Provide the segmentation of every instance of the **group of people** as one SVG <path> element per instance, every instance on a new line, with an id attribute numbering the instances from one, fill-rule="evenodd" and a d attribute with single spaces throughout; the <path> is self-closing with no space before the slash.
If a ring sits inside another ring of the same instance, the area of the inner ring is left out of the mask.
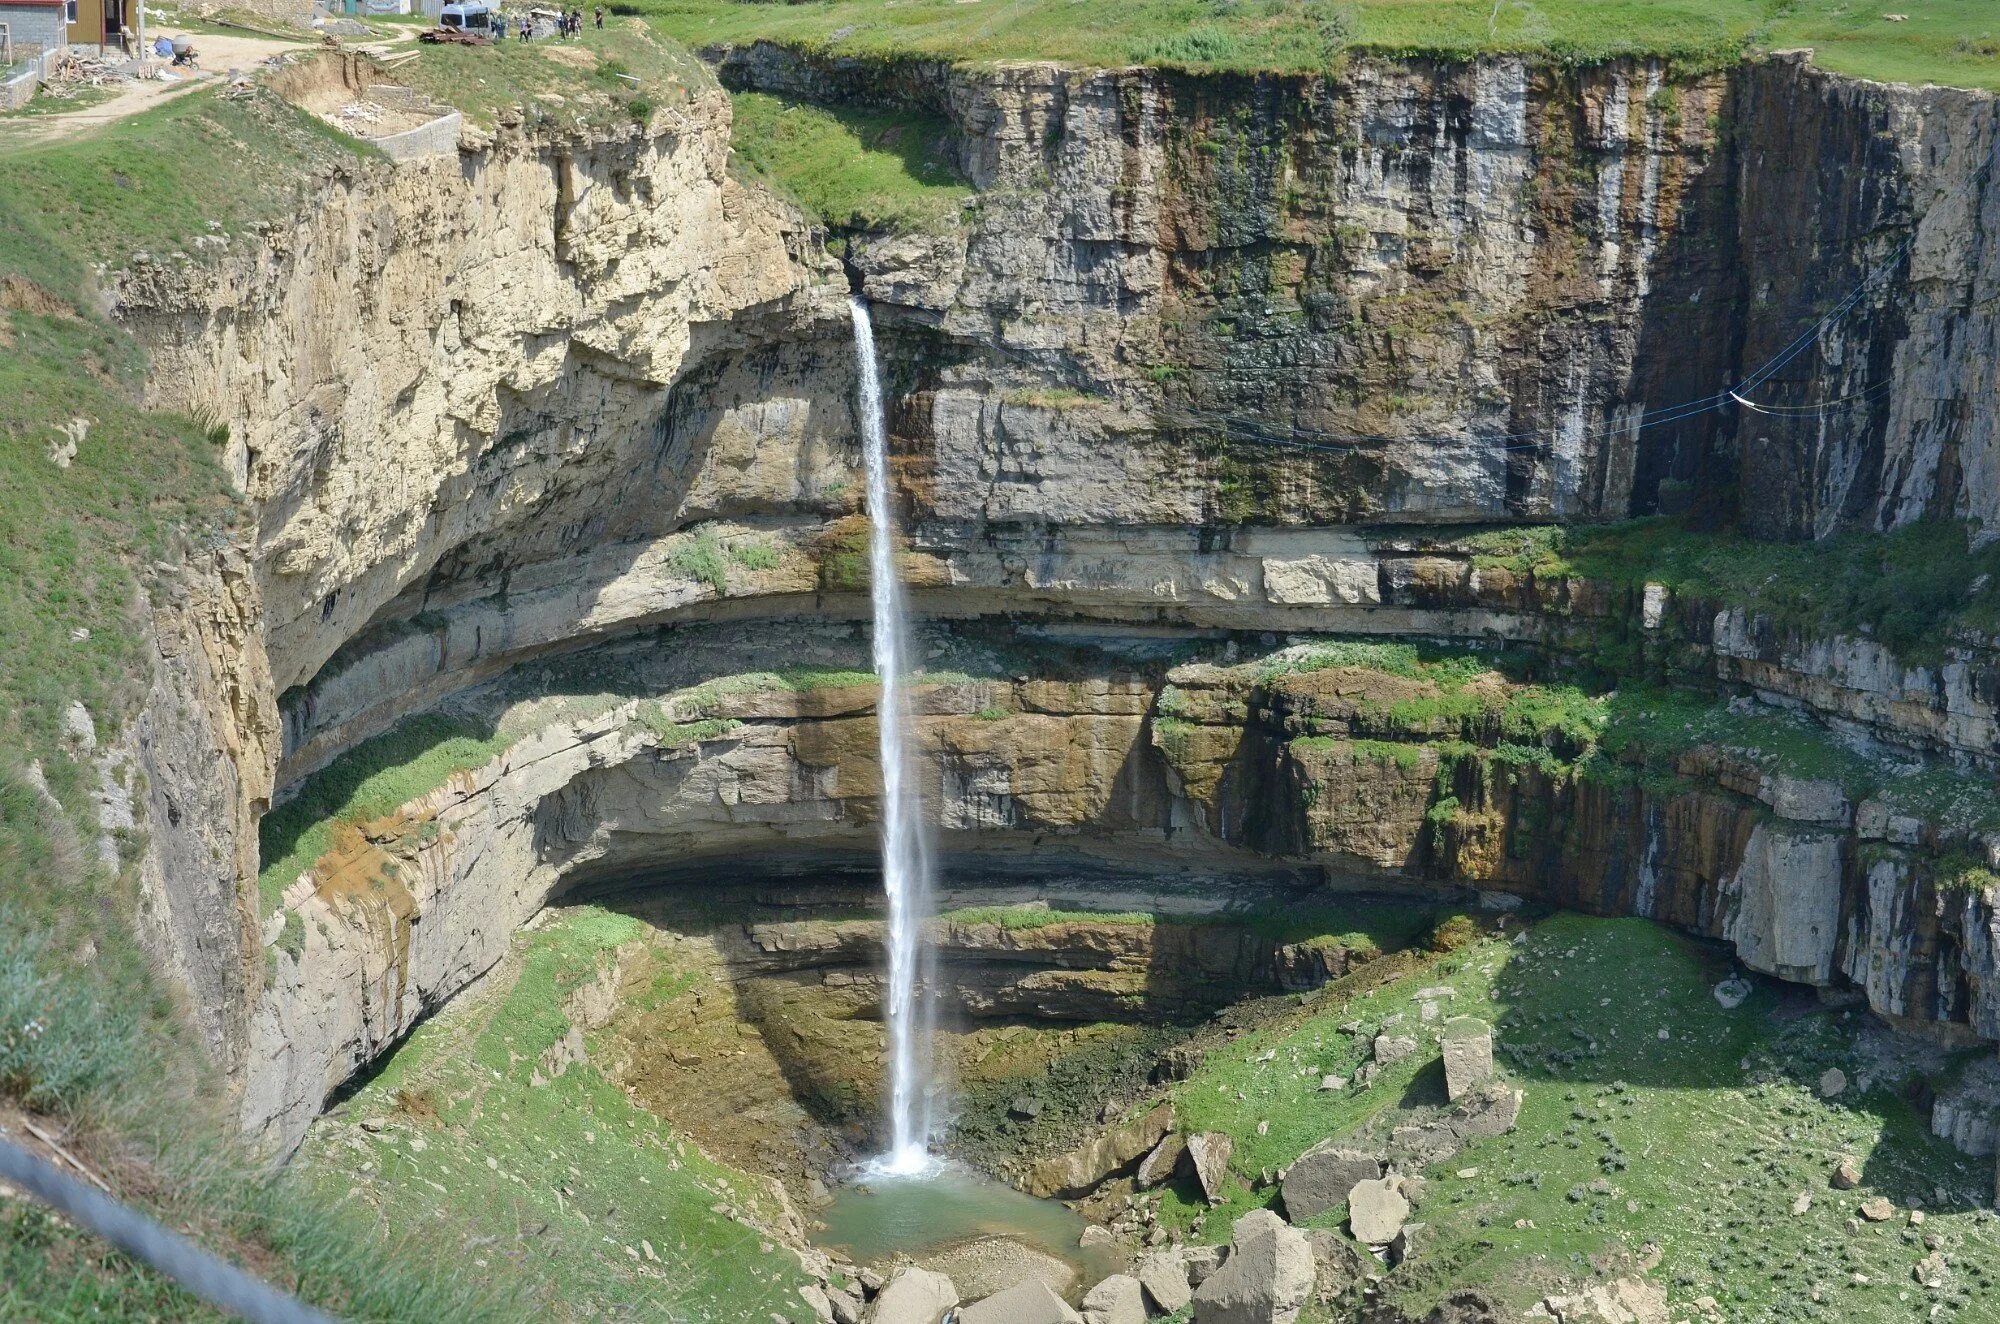
<path id="1" fill-rule="evenodd" d="M 581 35 L 584 27 L 584 14 L 581 8 L 565 9 L 558 17 L 559 35 L 566 39 Z M 520 41 L 527 42 L 533 38 L 533 22 L 529 16 L 523 15 L 518 21 L 516 30 Z M 593 9 L 594 25 L 597 30 L 604 29 L 605 11 L 601 4 Z"/>

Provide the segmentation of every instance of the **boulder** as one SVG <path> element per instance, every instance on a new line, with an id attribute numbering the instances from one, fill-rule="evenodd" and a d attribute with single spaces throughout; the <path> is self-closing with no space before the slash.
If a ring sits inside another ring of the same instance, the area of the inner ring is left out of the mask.
<path id="1" fill-rule="evenodd" d="M 1846 1091 L 1848 1081 L 1845 1073 L 1838 1068 L 1829 1068 L 1820 1078 L 1818 1086 L 1820 1097 L 1828 1099 L 1836 1098 Z"/>
<path id="2" fill-rule="evenodd" d="M 1100 1281 L 1082 1299 L 1083 1324 L 1145 1324 L 1147 1316 L 1142 1286 L 1138 1278 L 1125 1274 L 1114 1274 Z"/>
<path id="3" fill-rule="evenodd" d="M 1593 1286 L 1574 1296 L 1548 1298 L 1542 1303 L 1545 1313 L 1561 1324 L 1669 1324 L 1670 1317 L 1663 1289 L 1642 1279 L 1627 1278 Z"/>
<path id="4" fill-rule="evenodd" d="M 835 1324 L 860 1324 L 864 1317 L 864 1308 L 860 1299 L 856 1294 L 841 1289 L 827 1288 L 826 1293 L 833 1316 Z"/>
<path id="5" fill-rule="evenodd" d="M 1183 1262 L 1191 1285 L 1198 1288 L 1227 1258 L 1229 1247 L 1217 1245 L 1185 1246 L 1182 1251 Z"/>
<path id="6" fill-rule="evenodd" d="M 1895 1205 L 1885 1197 L 1877 1196 L 1864 1200 L 1859 1207 L 1859 1212 L 1864 1219 L 1871 1222 L 1885 1222 L 1895 1215 Z"/>
<path id="7" fill-rule="evenodd" d="M 1235 1222 L 1229 1255 L 1201 1283 L 1193 1295 L 1195 1324 L 1293 1324 L 1311 1295 L 1314 1282 L 1314 1256 L 1306 1236 L 1267 1210 L 1253 1210 Z"/>
<path id="8" fill-rule="evenodd" d="M 1148 1189 L 1164 1184 L 1171 1179 L 1187 1150 L 1187 1140 L 1177 1132 L 1170 1132 L 1142 1159 L 1135 1173 L 1135 1184 L 1140 1189 Z"/>
<path id="9" fill-rule="evenodd" d="M 957 1316 L 958 1324 L 1081 1324 L 1081 1317 L 1045 1284 L 1037 1280 L 1026 1280 L 962 1310 Z"/>
<path id="10" fill-rule="evenodd" d="M 1399 1267 L 1413 1256 L 1416 1252 L 1421 1240 L 1421 1234 L 1425 1225 L 1421 1223 L 1405 1223 L 1388 1245 L 1388 1262 L 1395 1267 Z"/>
<path id="11" fill-rule="evenodd" d="M 916 1267 L 903 1267 L 892 1276 L 872 1303 L 866 1317 L 868 1324 L 938 1324 L 944 1313 L 958 1304 L 959 1298 L 952 1280 L 944 1275 Z"/>
<path id="12" fill-rule="evenodd" d="M 1149 1299 L 1159 1311 L 1170 1314 L 1184 1308 L 1192 1299 L 1192 1289 L 1189 1282 L 1188 1265 L 1183 1253 L 1177 1249 L 1153 1252 L 1142 1257 L 1135 1267 L 1134 1272 Z"/>
<path id="13" fill-rule="evenodd" d="M 1074 1150 L 1035 1163 L 1024 1185 L 1028 1193 L 1044 1198 L 1054 1197 L 1071 1198 L 1086 1194 L 1109 1177 L 1136 1165 L 1173 1129 L 1172 1106 L 1164 1102 L 1143 1115 L 1108 1130 L 1089 1143 Z"/>
<path id="14" fill-rule="evenodd" d="M 1410 1204 L 1403 1194 L 1399 1177 L 1366 1180 L 1356 1183 L 1347 1196 L 1350 1231 L 1357 1241 L 1378 1246 L 1390 1244 L 1402 1228 L 1410 1212 Z"/>
<path id="15" fill-rule="evenodd" d="M 1416 1051 L 1416 1042 L 1413 1038 L 1392 1036 L 1385 1033 L 1377 1035 L 1373 1042 L 1373 1061 L 1378 1065 L 1389 1065 L 1409 1057 Z"/>
<path id="16" fill-rule="evenodd" d="M 1442 1054 L 1448 1100 L 1457 1102 L 1490 1078 L 1494 1070 L 1492 1029 L 1487 1023 L 1474 1017 L 1462 1016 L 1447 1021 L 1443 1029 Z"/>
<path id="17" fill-rule="evenodd" d="M 1359 1182 L 1382 1177 L 1384 1161 L 1378 1154 L 1327 1140 L 1308 1150 L 1290 1165 L 1281 1181 L 1281 1192 L 1287 1218 L 1296 1223 L 1309 1219 L 1344 1202 L 1349 1191 Z"/>
<path id="18" fill-rule="evenodd" d="M 1190 1137 L 1187 1142 L 1187 1152 L 1203 1194 L 1212 1203 L 1221 1199 L 1229 1161 L 1233 1150 L 1233 1140 L 1224 1132 L 1203 1132 Z"/>
<path id="19" fill-rule="evenodd" d="M 1830 1177 L 1830 1183 L 1833 1188 L 1839 1190 L 1850 1190 L 1855 1188 L 1861 1183 L 1862 1173 L 1858 1162 L 1853 1156 L 1843 1155 L 1838 1161 Z"/>
<path id="20" fill-rule="evenodd" d="M 1493 1138 L 1512 1130 L 1518 1121 L 1522 1099 L 1521 1093 L 1496 1080 L 1477 1088 L 1449 1112 L 1424 1121 L 1398 1126 L 1390 1133 L 1389 1156 L 1404 1168 L 1416 1169 L 1447 1160 L 1473 1141 Z"/>
<path id="21" fill-rule="evenodd" d="M 800 1287 L 799 1294 L 813 1314 L 814 1318 L 824 1324 L 834 1324 L 834 1311 L 831 1301 L 826 1292 L 820 1285 L 810 1283 Z"/>

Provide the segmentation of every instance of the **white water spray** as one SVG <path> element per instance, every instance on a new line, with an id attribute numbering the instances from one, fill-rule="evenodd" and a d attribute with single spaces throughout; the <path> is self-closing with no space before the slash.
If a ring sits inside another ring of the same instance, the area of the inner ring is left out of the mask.
<path id="1" fill-rule="evenodd" d="M 881 692 L 878 704 L 879 756 L 882 772 L 881 865 L 889 912 L 889 994 L 886 1011 L 890 1052 L 890 1145 L 872 1167 L 890 1174 L 920 1173 L 930 1166 L 932 1017 L 927 987 L 929 955 L 922 931 L 930 912 L 931 862 L 922 826 L 909 743 L 907 611 L 895 561 L 895 524 L 887 462 L 886 421 L 869 310 L 858 295 L 850 303 L 859 366 L 857 402 L 864 445 L 867 509 L 871 525 L 869 562 L 872 603 L 872 657 Z"/>

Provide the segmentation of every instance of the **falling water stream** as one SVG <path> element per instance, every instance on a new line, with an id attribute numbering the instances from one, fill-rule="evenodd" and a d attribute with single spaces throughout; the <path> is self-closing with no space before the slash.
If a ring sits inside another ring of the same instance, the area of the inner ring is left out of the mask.
<path id="1" fill-rule="evenodd" d="M 882 779 L 881 838 L 882 872 L 889 913 L 888 1000 L 890 1143 L 871 1168 L 893 1176 L 923 1173 L 931 1167 L 931 1021 L 923 928 L 931 906 L 931 859 L 923 831 L 909 743 L 908 662 L 908 615 L 895 560 L 895 523 L 887 463 L 886 419 L 871 323 L 867 302 L 856 296 L 851 307 L 858 362 L 858 405 L 865 457 L 874 668 L 879 679 L 878 726 Z"/>

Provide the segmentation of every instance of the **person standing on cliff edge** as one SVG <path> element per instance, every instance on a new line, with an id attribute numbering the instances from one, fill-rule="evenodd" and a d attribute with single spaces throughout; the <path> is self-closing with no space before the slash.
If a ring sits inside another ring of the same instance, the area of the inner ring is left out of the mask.
<path id="1" fill-rule="evenodd" d="M 603 30 L 604 26 L 604 12 L 603 6 L 599 5 L 594 8 L 594 25 L 597 30 Z"/>

